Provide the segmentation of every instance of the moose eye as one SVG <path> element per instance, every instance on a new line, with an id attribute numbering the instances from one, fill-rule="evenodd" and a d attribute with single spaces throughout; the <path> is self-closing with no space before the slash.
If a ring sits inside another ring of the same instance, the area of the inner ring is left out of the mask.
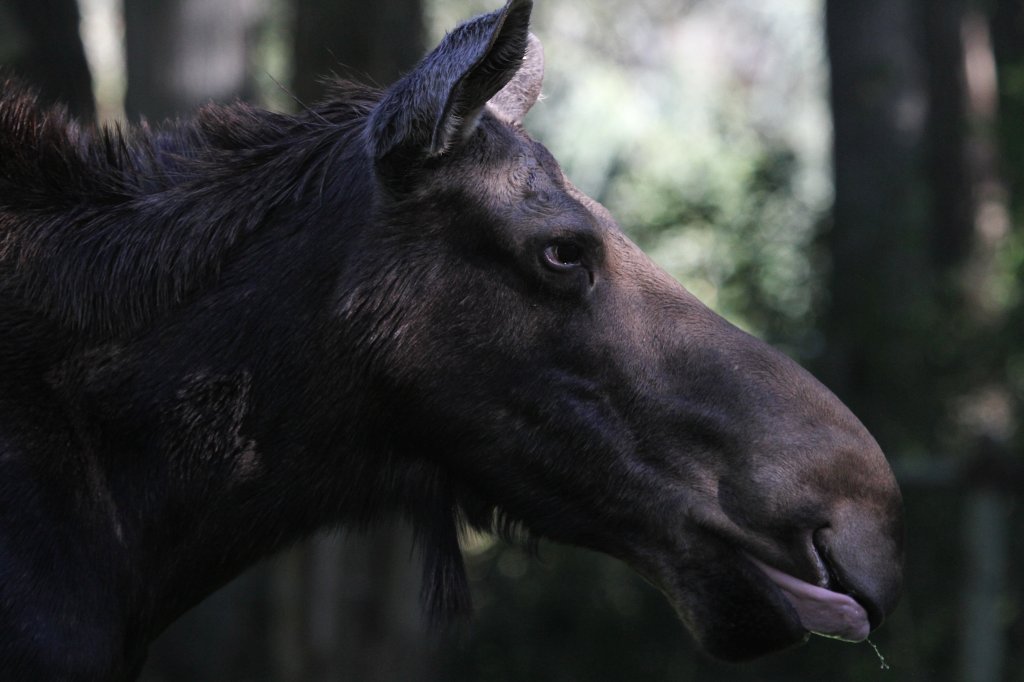
<path id="1" fill-rule="evenodd" d="M 551 268 L 561 272 L 582 265 L 583 251 L 580 245 L 569 241 L 556 241 L 546 246 L 543 253 L 545 264 Z"/>

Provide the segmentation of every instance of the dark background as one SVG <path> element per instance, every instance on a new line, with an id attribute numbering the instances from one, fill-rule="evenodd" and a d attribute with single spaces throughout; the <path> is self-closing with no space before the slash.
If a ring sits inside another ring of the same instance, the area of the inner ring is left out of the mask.
<path id="1" fill-rule="evenodd" d="M 1024 187 L 1024 4 L 1016 0 L 773 0 L 540 1 L 534 24 L 549 53 L 546 98 L 526 123 L 552 149 L 583 188 L 608 204 L 634 238 L 713 307 L 797 357 L 853 408 L 888 452 L 905 491 L 908 534 L 906 597 L 886 625 L 871 638 L 892 668 L 883 671 L 873 649 L 815 638 L 804 647 L 755 663 L 723 666 L 697 653 L 663 598 L 620 564 L 592 553 L 541 544 L 537 558 L 491 538 L 472 538 L 465 546 L 478 612 L 471 624 L 431 633 L 420 618 L 409 534 L 403 527 L 383 527 L 366 536 L 321 537 L 248 572 L 172 627 L 154 647 L 143 678 L 146 682 L 385 680 L 1024 680 L 1021 413 L 1024 390 Z M 447 26 L 498 4 L 465 0 L 124 0 L 123 14 L 108 0 L 71 0 L 1 0 L 0 61 L 33 82 L 47 100 L 64 102 L 82 118 L 164 120 L 208 101 L 243 98 L 284 110 L 319 98 L 320 76 L 336 73 L 386 85 L 410 67 Z M 91 45 L 91 73 L 80 35 Z"/>

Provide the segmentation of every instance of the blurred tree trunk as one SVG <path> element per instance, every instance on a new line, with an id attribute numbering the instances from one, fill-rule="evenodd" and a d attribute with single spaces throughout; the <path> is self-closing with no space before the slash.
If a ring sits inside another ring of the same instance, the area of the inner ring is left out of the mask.
<path id="1" fill-rule="evenodd" d="M 969 254 L 973 232 L 973 206 L 967 156 L 967 108 L 962 35 L 966 0 L 939 0 L 921 5 L 920 15 L 923 23 L 924 57 L 926 61 L 928 97 L 927 124 L 928 141 L 927 172 L 930 232 L 929 243 L 933 266 L 941 272 L 962 264 Z"/>
<path id="2" fill-rule="evenodd" d="M 369 4 L 356 0 L 295 0 L 295 48 L 293 89 L 300 101 L 309 104 L 323 97 L 319 79 L 335 74 L 381 85 L 389 84 L 418 61 L 424 50 L 424 20 L 421 0 L 382 0 Z"/>
<path id="3" fill-rule="evenodd" d="M 830 0 L 826 12 L 834 134 L 835 198 L 831 230 L 824 236 L 832 258 L 825 326 L 829 349 L 822 373 L 891 451 L 944 449 L 963 434 L 952 405 L 1002 372 L 999 345 L 992 342 L 1005 312 L 999 289 L 996 254 L 1006 234 L 1006 195 L 994 133 L 998 109 L 992 47 L 985 19 L 961 0 L 869 0 L 857 3 Z M 945 434 L 932 429 L 937 414 L 953 417 Z"/>
<path id="4" fill-rule="evenodd" d="M 1000 153 L 999 162 L 1004 181 L 1009 214 L 1008 219 L 1018 250 L 1024 248 L 1024 4 L 1018 0 L 997 0 L 990 18 L 993 51 L 998 77 L 998 94 L 997 147 Z M 1024 258 L 1018 258 L 1015 280 L 1018 284 L 1018 299 L 1006 323 L 1003 338 L 1010 360 L 1006 373 L 1012 377 L 1014 391 L 1018 397 L 1018 421 L 1024 424 L 1024 350 Z M 1024 428 L 1017 442 L 1018 452 L 1024 449 Z M 1020 627 L 1021 649 L 1024 650 L 1024 627 Z"/>
<path id="5" fill-rule="evenodd" d="M 274 660 L 276 681 L 285 682 L 391 681 L 412 682 L 433 679 L 434 665 L 424 620 L 420 611 L 418 595 L 420 577 L 417 562 L 411 560 L 412 534 L 406 526 L 385 524 L 366 534 L 323 535 L 290 552 L 281 562 L 276 562 Z"/>
<path id="6" fill-rule="evenodd" d="M 73 0 L 13 0 L 0 8 L 0 27 L 0 37 L 6 37 L 9 46 L 14 45 L 7 55 L 0 49 L 0 61 L 12 67 L 13 71 L 41 92 L 43 101 L 50 103 L 60 102 L 66 104 L 72 114 L 91 120 L 95 113 L 91 78 L 79 32 L 80 17 L 77 2 Z"/>
<path id="7" fill-rule="evenodd" d="M 1018 0 L 997 0 L 991 16 L 991 25 L 993 48 L 998 74 L 999 146 L 1002 151 L 1002 167 L 1019 227 L 1024 214 L 1024 124 L 1024 32 L 1024 4 Z"/>
<path id="8" fill-rule="evenodd" d="M 929 105 L 927 73 L 914 0 L 830 0 L 826 6 L 826 29 L 831 78 L 831 101 L 834 125 L 835 198 L 831 229 L 825 237 L 833 260 L 828 289 L 831 296 L 824 323 L 828 349 L 822 370 L 824 378 L 887 446 L 913 444 L 916 427 L 926 423 L 935 410 L 931 392 L 910 399 L 902 391 L 909 386 L 927 386 L 928 367 L 919 330 L 932 328 L 934 311 L 931 293 L 933 272 L 929 258 L 927 159 L 928 109 Z"/>
<path id="9" fill-rule="evenodd" d="M 1024 4 L 1018 0 L 995 0 L 989 22 L 997 77 L 997 98 L 998 114 L 996 132 L 996 146 L 1000 153 L 999 164 L 1007 198 L 1008 228 L 1019 255 L 1024 244 Z M 1017 425 L 1017 433 L 1012 445 L 1016 462 L 1020 462 L 1024 448 L 1024 399 L 1024 299 L 1024 258 L 1018 257 L 1012 280 L 1016 282 L 1017 301 L 1007 317 L 1001 338 L 1006 350 L 1005 373 L 1011 394 L 1016 397 L 1015 413 Z M 1008 623 L 1011 639 L 1004 644 L 1011 654 L 1007 669 L 1021 669 L 1021 654 L 1024 650 L 1024 615 L 1018 610 Z M 1024 549 L 1019 541 L 1010 545 L 1013 565 L 1020 566 Z M 1019 594 L 1019 575 L 1010 581 Z"/>
<path id="10" fill-rule="evenodd" d="M 1000 470 L 992 464 L 1006 457 L 1013 429 L 1014 400 L 1006 378 L 1009 347 L 1002 342 L 1007 316 L 1007 275 L 999 257 L 1011 236 L 1006 193 L 994 136 L 999 107 L 993 45 L 986 20 L 967 0 L 869 0 L 857 3 L 828 0 L 826 15 L 834 126 L 835 200 L 832 229 L 826 238 L 834 259 L 830 285 L 832 296 L 825 323 L 829 352 L 823 375 L 863 419 L 890 453 L 950 452 L 964 456 L 977 470 Z M 960 548 L 943 547 L 945 557 L 955 550 L 963 563 L 960 622 L 946 626 L 960 628 L 932 640 L 960 642 L 959 679 L 990 682 L 1004 678 L 1007 626 L 997 613 L 1008 598 L 1007 548 L 1011 531 L 1005 521 L 1007 505 L 997 480 L 966 480 L 970 492 L 957 500 L 964 527 Z M 944 615 L 918 602 L 922 622 L 939 622 Z M 997 10 L 1020 17 L 1020 4 L 1006 2 Z M 936 552 L 933 542 L 920 541 L 918 552 Z M 918 530 L 947 537 L 950 529 Z M 921 553 L 907 565 L 929 563 Z M 925 658 L 944 655 L 932 650 Z"/>
<path id="11" fill-rule="evenodd" d="M 134 2 L 129 0 L 124 3 L 127 86 L 125 109 L 131 119 L 141 115 L 156 120 L 187 114 L 196 107 L 210 101 L 229 102 L 237 98 L 251 99 L 254 93 L 252 50 L 255 30 L 267 9 L 267 0 L 152 0 Z"/>

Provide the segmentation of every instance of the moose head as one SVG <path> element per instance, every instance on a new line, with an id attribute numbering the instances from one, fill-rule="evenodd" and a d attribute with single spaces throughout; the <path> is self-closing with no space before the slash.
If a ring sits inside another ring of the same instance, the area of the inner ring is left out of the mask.
<path id="1" fill-rule="evenodd" d="M 403 513 L 415 527 L 425 556 L 425 600 L 438 614 L 466 610 L 469 598 L 457 537 L 463 523 L 490 530 L 518 526 L 535 536 L 603 551 L 627 563 L 663 591 L 702 646 L 718 657 L 744 660 L 801 642 L 810 632 L 860 641 L 894 608 L 901 587 L 901 495 L 879 446 L 840 401 L 798 365 L 710 311 L 631 243 L 605 209 L 572 186 L 548 151 L 525 132 L 521 122 L 541 91 L 543 50 L 528 31 L 530 0 L 510 0 L 504 8 L 458 27 L 412 71 L 385 92 L 343 84 L 322 104 L 293 117 L 240 106 L 204 108 L 196 119 L 159 130 L 93 131 L 39 108 L 14 86 L 0 95 L 0 323 L 0 591 L 0 659 L 25 680 L 130 679 L 141 665 L 147 644 L 171 621 L 255 560 L 322 527 L 366 524 L 388 513 Z"/>
<path id="2" fill-rule="evenodd" d="M 375 106 L 366 131 L 377 177 L 379 222 L 392 226 L 386 248 L 372 263 L 398 258 L 416 271 L 417 295 L 392 312 L 391 344 L 379 363 L 416 444 L 430 444 L 431 457 L 452 479 L 454 504 L 475 524 L 490 528 L 496 515 L 520 523 L 536 535 L 599 550 L 624 560 L 663 591 L 702 645 L 720 658 L 747 658 L 801 641 L 810 632 L 859 641 L 896 605 L 901 575 L 901 501 L 891 470 L 873 438 L 840 401 L 798 365 L 710 311 L 631 243 L 605 209 L 573 186 L 546 149 L 526 135 L 520 123 L 540 94 L 544 57 L 539 41 L 527 31 L 531 2 L 511 1 L 503 9 L 461 26 Z M 357 287 L 345 287 L 344 311 L 362 298 Z M 356 279 L 373 282 L 372 266 Z"/>

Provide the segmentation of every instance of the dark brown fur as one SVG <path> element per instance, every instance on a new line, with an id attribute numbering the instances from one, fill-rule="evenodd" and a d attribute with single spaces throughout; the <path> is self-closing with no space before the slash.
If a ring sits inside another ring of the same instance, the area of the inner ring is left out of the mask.
<path id="1" fill-rule="evenodd" d="M 527 52 L 530 2 L 510 0 L 506 7 L 458 28 L 412 72 L 385 92 L 341 84 L 324 104 L 292 117 L 240 105 L 206 107 L 191 121 L 122 130 L 85 129 L 59 111 L 42 111 L 22 88 L 6 81 L 0 104 L 0 670 L 11 680 L 132 680 L 150 642 L 172 620 L 254 561 L 325 526 L 359 527 L 397 513 L 413 524 L 425 563 L 424 598 L 434 614 L 466 613 L 470 604 L 457 537 L 462 525 L 583 545 L 624 559 L 664 591 L 701 644 L 715 655 L 739 660 L 795 644 L 808 635 L 793 607 L 750 558 L 857 599 L 876 627 L 898 599 L 902 546 L 899 490 L 877 444 L 841 403 L 797 365 L 713 314 L 630 243 L 605 210 L 569 184 L 552 156 L 517 125 L 540 89 L 539 49 Z"/>

